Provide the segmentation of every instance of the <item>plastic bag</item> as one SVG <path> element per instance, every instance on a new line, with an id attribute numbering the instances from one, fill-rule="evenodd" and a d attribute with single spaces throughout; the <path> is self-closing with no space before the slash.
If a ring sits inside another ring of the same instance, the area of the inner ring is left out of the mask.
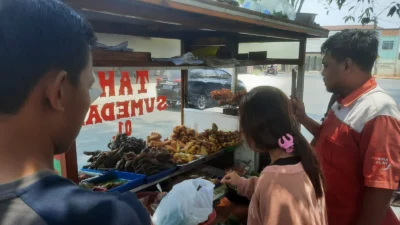
<path id="1" fill-rule="evenodd" d="M 214 184 L 204 179 L 193 179 L 184 181 L 174 186 L 173 188 L 163 199 L 156 210 L 153 217 L 153 223 L 156 225 L 197 225 L 200 223 L 207 221 L 208 217 L 213 211 L 213 196 Z"/>
<path id="2" fill-rule="evenodd" d="M 262 13 L 269 15 L 271 15 L 271 13 L 269 9 L 264 5 L 260 3 L 255 2 L 252 0 L 246 0 L 242 5 L 241 7 L 244 8 L 254 11 Z"/>
<path id="3" fill-rule="evenodd" d="M 100 49 L 108 51 L 116 51 L 131 52 L 134 50 L 130 48 L 128 48 L 128 41 L 126 41 L 114 46 L 108 46 L 104 44 L 97 42 L 95 46 L 94 45 L 94 49 Z"/>
<path id="4" fill-rule="evenodd" d="M 233 58 L 231 59 L 221 59 L 214 57 L 209 57 L 205 59 L 206 66 L 217 67 L 228 66 L 226 67 L 238 65 L 241 63 L 239 61 Z"/>
<path id="5" fill-rule="evenodd" d="M 285 13 L 289 20 L 294 20 L 296 16 L 296 14 L 295 10 L 291 4 L 287 1 L 284 1 L 280 0 L 276 6 L 275 5 L 274 12 L 280 12 L 284 14 Z"/>
<path id="6" fill-rule="evenodd" d="M 249 9 L 255 11 L 270 15 L 278 14 L 282 15 L 286 15 L 290 20 L 294 20 L 296 16 L 296 13 L 292 5 L 286 0 L 263 0 L 256 2 L 252 0 L 246 0 L 242 6 L 241 7 Z"/>
<path id="7" fill-rule="evenodd" d="M 166 61 L 174 63 L 176 65 L 184 65 L 182 64 L 196 65 L 203 64 L 204 62 L 204 61 L 199 59 L 192 54 L 194 53 L 188 52 L 181 56 L 174 57 L 165 59 L 161 59 L 157 58 L 152 60 L 155 61 L 164 62 Z"/>

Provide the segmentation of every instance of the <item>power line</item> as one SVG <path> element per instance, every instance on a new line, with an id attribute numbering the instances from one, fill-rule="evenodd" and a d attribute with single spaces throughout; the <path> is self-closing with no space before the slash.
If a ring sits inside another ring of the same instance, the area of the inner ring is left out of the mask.
<path id="1" fill-rule="evenodd" d="M 396 22 L 386 19 L 384 19 L 380 17 L 376 18 L 379 20 L 377 21 L 384 21 L 385 23 L 389 23 L 394 24 L 399 26 L 400 22 Z"/>

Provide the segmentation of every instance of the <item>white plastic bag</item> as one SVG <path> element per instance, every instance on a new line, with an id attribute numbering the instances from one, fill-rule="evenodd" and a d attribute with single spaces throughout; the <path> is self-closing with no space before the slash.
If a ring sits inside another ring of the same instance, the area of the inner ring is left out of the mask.
<path id="1" fill-rule="evenodd" d="M 194 65 L 199 65 L 204 63 L 204 61 L 199 59 L 192 54 L 194 53 L 188 52 L 181 56 L 174 57 L 165 59 L 166 58 L 159 59 L 161 58 L 156 58 L 152 60 L 154 61 L 165 62 L 165 61 L 174 63 L 176 65 L 181 65 L 185 64 Z"/>
<path id="2" fill-rule="evenodd" d="M 254 11 L 262 13 L 269 15 L 271 15 L 271 13 L 269 9 L 262 4 L 255 2 L 252 0 L 246 0 L 242 5 L 241 7 L 244 8 Z"/>
<path id="3" fill-rule="evenodd" d="M 285 0 L 281 0 L 276 6 L 274 10 L 276 12 L 281 12 L 287 15 L 288 19 L 290 20 L 294 20 L 296 16 L 296 12 L 292 5 L 290 5 L 289 1 Z"/>
<path id="4" fill-rule="evenodd" d="M 174 186 L 173 188 L 163 199 L 156 210 L 152 218 L 155 225 L 197 225 L 200 223 L 207 221 L 208 217 L 212 212 L 213 208 L 213 196 L 214 184 L 204 179 L 193 179 L 184 181 Z"/>
<path id="5" fill-rule="evenodd" d="M 249 9 L 255 11 L 270 15 L 274 15 L 276 13 L 280 13 L 286 15 L 287 15 L 288 19 L 293 20 L 295 19 L 296 15 L 296 13 L 292 5 L 286 0 L 262 0 L 255 2 L 252 0 L 246 0 L 242 6 L 241 7 Z"/>

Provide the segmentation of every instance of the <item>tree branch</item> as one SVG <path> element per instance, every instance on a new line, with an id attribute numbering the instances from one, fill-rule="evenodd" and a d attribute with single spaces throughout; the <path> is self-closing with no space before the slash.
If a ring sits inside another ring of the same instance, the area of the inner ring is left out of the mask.
<path id="1" fill-rule="evenodd" d="M 297 13 L 300 13 L 301 10 L 304 2 L 304 0 L 299 0 L 300 2 L 300 4 L 298 8 L 297 9 Z"/>

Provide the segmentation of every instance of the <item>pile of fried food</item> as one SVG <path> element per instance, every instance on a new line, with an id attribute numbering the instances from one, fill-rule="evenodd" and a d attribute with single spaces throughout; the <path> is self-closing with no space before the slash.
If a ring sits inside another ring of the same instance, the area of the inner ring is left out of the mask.
<path id="1" fill-rule="evenodd" d="M 240 132 L 238 131 L 230 131 L 226 132 L 219 130 L 215 123 L 214 125 L 213 123 L 212 128 L 213 129 L 208 129 L 201 133 L 200 133 L 198 138 L 201 140 L 208 140 L 208 141 L 217 145 L 217 151 L 228 148 L 240 145 L 242 142 L 242 136 Z"/>
<path id="2" fill-rule="evenodd" d="M 89 165 L 84 166 L 84 168 L 91 169 L 110 169 L 114 168 L 118 161 L 120 161 L 123 156 L 127 153 L 131 153 L 136 154 L 141 152 L 141 150 L 145 148 L 146 142 L 141 139 L 137 139 L 133 137 L 129 137 L 125 134 L 117 134 L 113 141 L 108 144 L 110 151 L 103 151 L 99 150 L 91 152 L 84 152 L 85 155 L 90 156 L 89 160 L 88 158 Z"/>
<path id="3" fill-rule="evenodd" d="M 174 128 L 171 137 L 163 140 L 161 135 L 157 133 L 152 133 L 147 138 L 147 148 L 145 140 L 129 137 L 125 134 L 117 134 L 113 141 L 108 144 L 110 151 L 103 151 L 83 152 L 90 157 L 88 161 L 90 164 L 82 167 L 86 169 L 103 170 L 117 169 L 121 171 L 134 172 L 140 174 L 151 175 L 173 167 L 176 165 L 183 165 L 198 159 L 202 156 L 211 155 L 223 149 L 239 145 L 242 141 L 240 132 L 236 131 L 232 132 L 219 131 L 217 125 L 213 124 L 212 129 L 208 129 L 201 133 L 196 133 L 194 129 L 191 129 L 184 126 L 178 126 Z"/>
<path id="4" fill-rule="evenodd" d="M 200 156 L 192 155 L 193 154 L 178 153 L 174 153 L 173 156 L 173 160 L 177 165 L 181 165 L 188 164 L 188 163 L 198 159 L 200 158 Z"/>
<path id="5" fill-rule="evenodd" d="M 138 174 L 142 174 L 151 175 L 167 170 L 175 166 L 175 164 L 172 159 L 172 155 L 167 151 L 162 149 L 146 148 L 141 153 L 136 155 L 133 152 L 125 154 L 120 161 L 116 164 L 115 168 L 120 171 L 133 172 Z"/>
<path id="6" fill-rule="evenodd" d="M 163 142 L 161 135 L 157 133 L 152 133 L 147 139 L 150 147 L 163 147 L 167 150 L 172 153 L 184 153 L 192 155 L 200 155 L 204 156 L 213 154 L 225 148 L 233 147 L 241 144 L 242 140 L 240 132 L 236 131 L 232 132 L 226 132 L 218 130 L 217 124 L 212 123 L 212 129 L 208 129 L 203 132 L 198 134 L 192 129 L 188 128 L 184 126 L 178 126 L 173 129 L 173 134 L 171 135 L 171 139 L 165 139 Z M 180 155 L 175 154 L 174 159 L 181 157 L 185 157 L 185 155 L 178 154 Z"/>
<path id="7" fill-rule="evenodd" d="M 82 167 L 86 169 L 103 170 L 117 169 L 121 171 L 134 172 L 140 174 L 152 175 L 171 168 L 176 165 L 173 161 L 173 157 L 166 149 L 146 148 L 146 142 L 141 139 L 137 139 L 133 137 L 127 137 L 126 134 L 117 134 L 115 138 L 108 146 L 108 147 L 114 150 L 108 151 L 104 151 L 84 152 L 85 155 L 91 156 L 88 161 L 90 164 Z"/>
<path id="8" fill-rule="evenodd" d="M 105 192 L 117 187 L 118 187 L 128 182 L 126 181 L 128 180 L 118 179 L 114 179 L 109 181 L 108 181 L 97 184 L 95 184 L 88 182 L 82 182 L 78 185 L 81 187 L 86 189 L 90 189 L 94 191 L 98 191 Z"/>
<path id="9" fill-rule="evenodd" d="M 112 150 L 113 149 L 118 149 L 123 148 L 123 152 L 134 152 L 135 154 L 139 154 L 146 146 L 146 142 L 142 139 L 138 139 L 134 137 L 129 137 L 125 134 L 117 134 L 114 140 L 112 141 L 108 144 L 108 148 Z"/>

